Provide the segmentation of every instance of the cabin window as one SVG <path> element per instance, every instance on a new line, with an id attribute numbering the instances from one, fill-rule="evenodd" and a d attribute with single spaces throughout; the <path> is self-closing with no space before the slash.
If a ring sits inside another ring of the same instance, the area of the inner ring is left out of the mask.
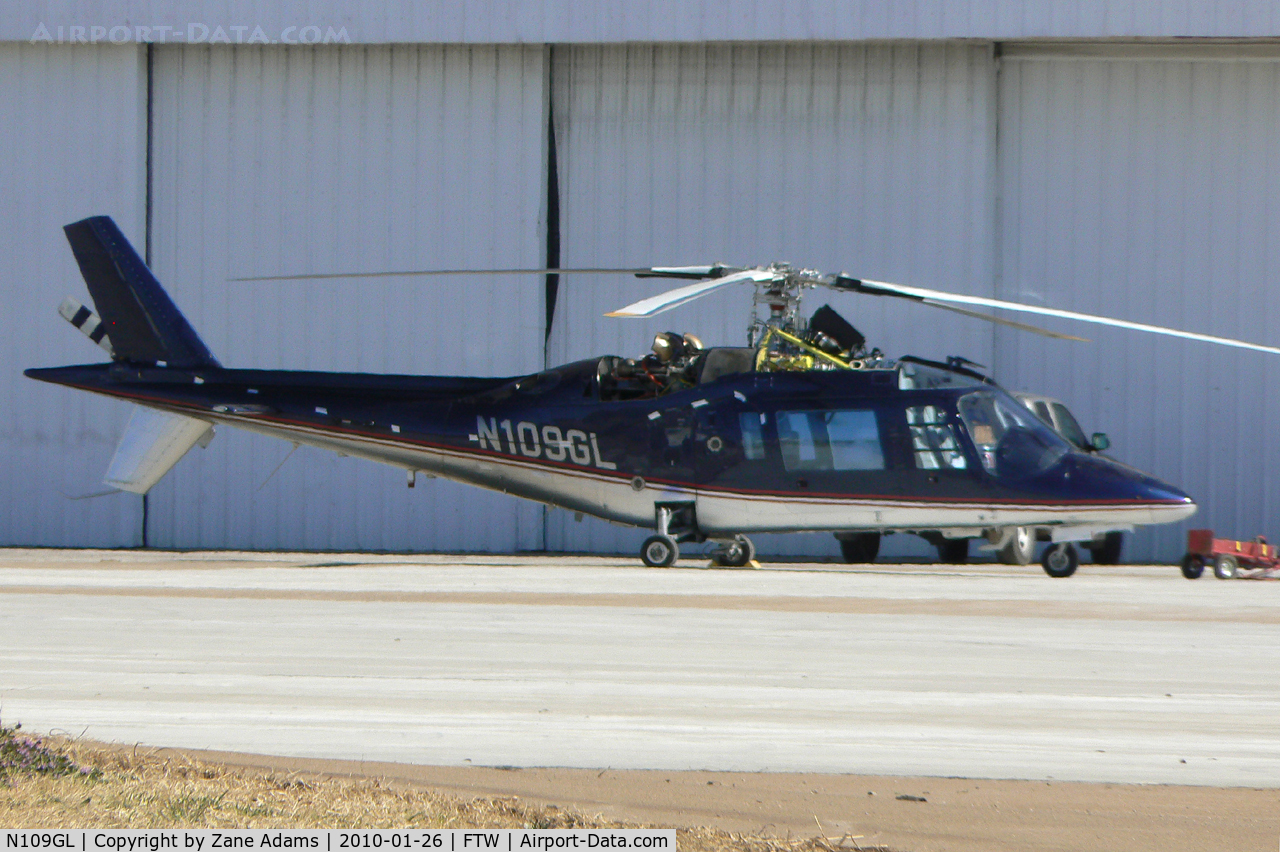
<path id="1" fill-rule="evenodd" d="M 829 452 L 824 465 L 819 458 L 817 442 L 814 437 L 814 421 L 825 412 L 778 412 L 777 417 L 780 447 L 785 467 L 789 470 L 809 470 L 830 468 Z"/>
<path id="2" fill-rule="evenodd" d="M 884 470 L 885 464 L 875 412 L 866 410 L 845 410 L 830 412 L 827 422 L 827 433 L 832 454 L 833 468 L 837 470 Z"/>
<path id="3" fill-rule="evenodd" d="M 940 469 L 965 469 L 967 464 L 966 458 L 957 441 L 953 427 L 947 423 L 944 411 L 936 405 L 907 407 L 906 415 L 911 435 L 914 456 L 917 469 L 935 470 Z"/>
<path id="4" fill-rule="evenodd" d="M 763 424 L 765 415 L 754 412 L 744 412 L 739 415 L 743 454 L 747 460 L 763 460 L 765 456 L 765 447 L 763 433 Z"/>
<path id="5" fill-rule="evenodd" d="M 828 411 L 784 411 L 777 414 L 779 443 L 784 465 L 788 471 L 821 470 L 882 470 L 886 467 L 875 410 L 832 410 Z"/>

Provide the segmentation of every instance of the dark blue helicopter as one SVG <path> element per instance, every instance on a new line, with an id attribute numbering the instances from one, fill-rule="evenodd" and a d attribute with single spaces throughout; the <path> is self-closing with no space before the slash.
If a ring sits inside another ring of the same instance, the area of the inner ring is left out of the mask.
<path id="1" fill-rule="evenodd" d="M 214 424 L 224 424 L 403 468 L 462 481 L 624 524 L 655 529 L 640 550 L 647 566 L 670 566 L 679 556 L 679 542 L 715 541 L 720 564 L 742 567 L 756 556 L 748 532 L 835 532 L 849 561 L 874 560 L 881 533 L 915 531 L 945 542 L 985 536 L 993 547 L 1004 547 L 1018 528 L 1031 528 L 1052 541 L 1041 564 L 1051 576 L 1070 576 L 1079 562 L 1073 543 L 1103 530 L 1179 521 L 1197 508 L 1183 491 L 1119 463 L 1077 450 L 992 381 L 958 358 L 945 364 L 912 357 L 889 361 L 828 305 L 806 320 L 799 315 L 800 294 L 813 287 L 904 298 L 1052 336 L 1063 335 L 971 310 L 984 307 L 1045 314 L 1276 352 L 1280 349 L 1044 308 L 775 266 L 745 269 L 720 266 L 656 268 L 629 272 L 697 282 L 616 311 L 613 316 L 651 316 L 724 286 L 754 284 L 757 310 L 748 347 L 705 348 L 694 335 L 659 334 L 645 358 L 599 357 L 516 378 L 479 378 L 225 369 L 219 364 L 109 217 L 92 217 L 64 228 L 98 312 L 69 299 L 60 312 L 111 353 L 111 363 L 26 370 L 26 376 L 136 402 L 137 409 L 106 475 L 111 486 L 144 494 L 195 444 L 209 442 Z"/>

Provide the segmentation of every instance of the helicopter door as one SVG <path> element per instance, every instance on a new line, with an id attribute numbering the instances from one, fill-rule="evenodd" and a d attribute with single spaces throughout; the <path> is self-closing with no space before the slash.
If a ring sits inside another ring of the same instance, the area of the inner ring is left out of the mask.
<path id="1" fill-rule="evenodd" d="M 752 495 L 768 490 L 770 477 L 776 470 L 776 448 L 770 446 L 766 431 L 772 428 L 767 415 L 746 401 L 745 394 L 739 393 L 693 408 L 696 418 L 692 444 L 697 490 L 697 517 L 699 525 L 704 531 L 714 534 L 735 533 L 741 530 L 747 514 L 759 507 L 759 502 L 750 500 Z"/>
<path id="2" fill-rule="evenodd" d="M 830 408 L 817 408 L 812 403 L 776 411 L 778 444 L 789 490 L 836 495 L 884 494 L 893 479 L 894 460 L 885 448 L 884 414 L 872 403 L 852 400 L 847 403 L 833 401 Z"/>
<path id="3" fill-rule="evenodd" d="M 810 397 L 779 401 L 778 409 L 768 414 L 765 435 L 766 462 L 755 478 L 755 489 L 773 498 L 756 504 L 770 514 L 758 520 L 755 528 L 782 532 L 809 529 L 860 529 L 878 526 L 882 520 L 875 504 L 894 494 L 905 463 L 904 455 L 895 451 L 905 436 L 905 429 L 895 431 L 890 411 L 874 399 L 817 399 Z"/>
<path id="4" fill-rule="evenodd" d="M 697 414 L 696 409 L 686 405 L 664 407 L 649 413 L 649 468 L 651 477 L 680 486 L 693 487 L 696 481 L 694 452 L 695 425 Z"/>

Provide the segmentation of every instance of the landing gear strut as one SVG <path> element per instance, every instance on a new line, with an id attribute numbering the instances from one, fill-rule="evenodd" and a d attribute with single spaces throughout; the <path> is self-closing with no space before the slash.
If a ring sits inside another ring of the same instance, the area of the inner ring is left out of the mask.
<path id="1" fill-rule="evenodd" d="M 640 555 L 645 565 L 651 567 L 669 567 L 675 563 L 679 557 L 678 541 L 703 540 L 698 534 L 694 517 L 694 507 L 692 503 L 656 503 L 655 508 L 655 518 L 656 534 L 647 538 L 642 544 Z"/>

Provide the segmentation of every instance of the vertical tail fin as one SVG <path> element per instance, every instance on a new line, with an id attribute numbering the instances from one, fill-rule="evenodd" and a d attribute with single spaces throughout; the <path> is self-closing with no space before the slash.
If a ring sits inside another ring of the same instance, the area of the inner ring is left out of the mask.
<path id="1" fill-rule="evenodd" d="M 68 225 L 64 229 L 118 361 L 163 362 L 175 367 L 219 366 L 217 361 L 166 293 L 110 217 L 96 216 Z"/>

